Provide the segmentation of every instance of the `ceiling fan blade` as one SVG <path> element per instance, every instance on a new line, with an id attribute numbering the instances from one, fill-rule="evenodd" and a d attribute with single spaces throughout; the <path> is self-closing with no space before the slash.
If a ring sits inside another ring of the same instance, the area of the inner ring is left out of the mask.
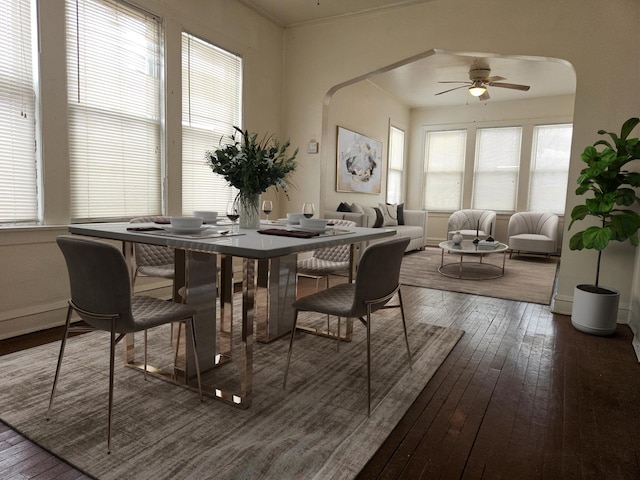
<path id="1" fill-rule="evenodd" d="M 469 81 L 438 81 L 438 83 L 448 83 L 469 84 L 469 85 L 473 83 Z"/>
<path id="2" fill-rule="evenodd" d="M 440 92 L 435 94 L 436 96 L 439 95 L 446 93 L 463 88 L 468 88 L 468 86 L 467 85 L 463 85 L 458 87 L 457 87 Z"/>
<path id="3" fill-rule="evenodd" d="M 505 88 L 524 91 L 528 91 L 531 87 L 527 85 L 514 84 L 508 83 L 496 83 L 492 82 L 487 85 L 489 85 L 493 87 L 496 87 Z"/>
<path id="4" fill-rule="evenodd" d="M 477 98 L 481 101 L 485 101 L 490 99 L 490 96 L 488 91 L 489 90 L 485 91 L 486 92 Z"/>
<path id="5" fill-rule="evenodd" d="M 483 79 L 484 83 L 490 83 L 490 82 L 506 80 L 506 78 L 505 77 L 497 76 L 491 76 L 493 77 L 488 77 Z"/>

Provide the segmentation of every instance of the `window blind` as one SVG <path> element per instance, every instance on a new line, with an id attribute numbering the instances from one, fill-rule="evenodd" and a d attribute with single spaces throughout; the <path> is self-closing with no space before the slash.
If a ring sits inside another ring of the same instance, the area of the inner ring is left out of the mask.
<path id="1" fill-rule="evenodd" d="M 182 38 L 182 139 L 183 144 L 182 165 L 182 207 L 184 215 L 189 215 L 195 210 L 214 210 L 224 213 L 228 201 L 233 200 L 237 193 L 222 176 L 213 173 L 204 160 L 206 151 L 214 149 L 229 141 L 229 136 L 234 133 L 234 126 L 241 127 L 242 69 L 242 61 L 240 57 L 215 46 L 183 31 Z"/>
<path id="2" fill-rule="evenodd" d="M 67 0 L 67 62 L 70 152 L 71 214 L 73 221 L 115 219 L 144 215 L 160 214 L 162 210 L 161 131 L 161 25 L 155 17 L 125 3 L 106 0 Z"/>
<path id="3" fill-rule="evenodd" d="M 404 131 L 393 126 L 390 126 L 389 141 L 389 159 L 387 179 L 387 190 L 386 195 L 388 203 L 400 203 L 402 199 L 403 181 L 404 153 L 405 134 Z"/>
<path id="4" fill-rule="evenodd" d="M 515 211 L 519 166 L 522 129 L 518 127 L 503 127 L 501 128 L 485 128 L 477 130 L 477 139 L 473 191 L 472 208 L 500 211 Z"/>
<path id="5" fill-rule="evenodd" d="M 529 195 L 529 210 L 533 211 L 563 214 L 565 209 L 572 131 L 572 124 L 534 126 L 533 134 L 533 146 Z"/>
<path id="6" fill-rule="evenodd" d="M 0 79 L 0 223 L 35 223 L 38 219 L 37 182 L 37 163 L 35 145 L 36 136 L 35 125 L 35 94 L 33 80 L 32 50 L 31 5 L 30 0 L 0 0 Z"/>
<path id="7" fill-rule="evenodd" d="M 425 140 L 425 155 L 424 208 L 429 210 L 454 211 L 461 208 L 467 130 L 453 130 L 451 131 L 437 131 L 427 132 Z"/>

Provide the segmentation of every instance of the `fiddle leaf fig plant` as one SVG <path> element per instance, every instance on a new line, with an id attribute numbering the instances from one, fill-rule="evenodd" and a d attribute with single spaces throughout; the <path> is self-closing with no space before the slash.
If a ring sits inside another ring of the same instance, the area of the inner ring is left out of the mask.
<path id="1" fill-rule="evenodd" d="M 620 134 L 599 130 L 598 135 L 608 135 L 612 140 L 599 140 L 584 149 L 580 159 L 588 165 L 581 171 L 577 181 L 579 186 L 574 193 L 581 195 L 591 192 L 592 197 L 586 199 L 584 204 L 576 205 L 571 212 L 570 230 L 575 221 L 582 220 L 590 216 L 599 219 L 599 225 L 591 226 L 574 234 L 570 239 L 569 246 L 571 250 L 594 249 L 598 251 L 598 256 L 595 286 L 598 287 L 602 251 L 612 240 L 623 242 L 629 240 L 634 247 L 639 245 L 638 231 L 640 227 L 640 214 L 631 208 L 635 204 L 640 205 L 640 199 L 634 190 L 640 186 L 640 173 L 627 170 L 626 167 L 629 162 L 640 158 L 640 143 L 638 138 L 627 138 L 640 121 L 638 118 L 631 118 L 623 124 Z"/>

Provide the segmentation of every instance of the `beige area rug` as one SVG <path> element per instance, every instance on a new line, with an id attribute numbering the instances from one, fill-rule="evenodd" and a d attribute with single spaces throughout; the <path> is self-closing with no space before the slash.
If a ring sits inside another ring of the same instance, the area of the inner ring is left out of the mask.
<path id="1" fill-rule="evenodd" d="M 429 325 L 407 312 L 410 343 L 414 357 L 413 369 L 409 369 L 398 309 L 379 311 L 372 323 L 372 415 L 366 416 L 366 348 L 364 326 L 354 323 L 354 341 L 342 345 L 338 354 L 335 341 L 302 333 L 297 336 L 287 390 L 281 389 L 288 339 L 255 345 L 254 398 L 251 408 L 243 410 L 210 398 L 200 403 L 196 393 L 153 377 L 145 382 L 141 373 L 117 364 L 115 382 L 112 454 L 106 454 L 106 419 L 108 380 L 108 333 L 91 333 L 69 339 L 52 419 L 47 422 L 45 416 L 59 346 L 59 342 L 1 357 L 2 373 L 0 380 L 0 418 L 27 437 L 87 473 L 101 479 L 312 479 L 353 478 L 375 452 L 462 336 L 462 331 Z M 170 361 L 169 330 L 162 327 L 150 334 L 150 363 Z M 227 365 L 216 369 L 216 375 L 224 375 Z"/>
<path id="2" fill-rule="evenodd" d="M 546 260 L 543 256 L 525 255 L 515 255 L 510 259 L 507 253 L 504 276 L 498 278 L 483 280 L 482 276 L 488 273 L 493 274 L 498 272 L 497 267 L 483 267 L 478 264 L 478 258 L 473 256 L 464 256 L 463 272 L 465 276 L 477 277 L 473 279 L 461 279 L 444 276 L 438 270 L 441 264 L 441 250 L 437 248 L 426 248 L 425 250 L 408 253 L 404 255 L 401 273 L 402 284 L 478 295 L 547 305 L 550 303 L 559 260 L 556 256 Z M 445 254 L 444 261 L 448 273 L 457 275 L 460 258 L 458 254 Z M 483 263 L 502 267 L 503 254 L 498 253 L 484 256 Z"/>

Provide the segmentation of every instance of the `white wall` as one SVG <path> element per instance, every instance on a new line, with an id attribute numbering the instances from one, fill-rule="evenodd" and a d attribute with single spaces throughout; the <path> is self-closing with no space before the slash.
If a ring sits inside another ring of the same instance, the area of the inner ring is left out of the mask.
<path id="1" fill-rule="evenodd" d="M 452 52 L 483 52 L 491 54 L 547 57 L 565 60 L 575 68 L 577 83 L 574 116 L 574 131 L 569 179 L 576 178 L 581 167 L 579 153 L 598 138 L 598 129 L 618 130 L 623 121 L 640 112 L 640 99 L 635 91 L 640 79 L 640 3 L 635 0 L 575 0 L 527 2 L 515 2 L 511 0 L 488 0 L 478 9 L 469 8 L 469 0 L 439 0 L 371 14 L 299 26 L 286 30 L 284 114 L 286 135 L 296 144 L 320 135 L 325 145 L 329 135 L 325 101 L 327 94 L 338 86 L 376 73 L 398 62 L 434 49 Z M 561 313 L 570 313 L 573 289 L 576 284 L 592 281 L 595 263 L 595 252 L 570 252 L 565 234 L 555 309 Z M 615 245 L 607 249 L 602 282 L 621 290 L 621 311 L 629 310 L 635 251 L 628 245 Z M 317 199 L 333 180 L 328 169 L 333 161 L 333 151 L 323 148 L 320 161 L 315 157 L 312 164 L 303 158 L 304 171 L 312 175 L 297 179 L 307 197 L 314 193 Z M 566 211 L 581 202 L 570 188 Z"/>
<path id="2" fill-rule="evenodd" d="M 408 138 L 409 116 L 409 109 L 372 84 L 368 81 L 363 81 L 338 90 L 331 99 L 328 111 L 328 129 L 324 146 L 324 152 L 333 152 L 333 162 L 327 162 L 327 179 L 323 190 L 313 189 L 319 193 L 324 194 L 324 202 L 328 210 L 335 210 L 340 202 L 351 203 L 355 202 L 376 207 L 378 203 L 385 203 L 386 195 L 386 186 L 385 182 L 388 165 L 388 145 L 389 125 L 392 124 L 398 128 L 405 130 Z M 373 194 L 336 191 L 336 157 L 337 125 L 346 128 L 376 140 L 382 142 L 382 161 L 380 167 L 382 174 L 381 194 Z"/>
<path id="3" fill-rule="evenodd" d="M 64 22 L 64 0 L 39 0 L 41 92 L 39 97 L 41 138 L 39 142 L 43 165 L 44 227 L 0 228 L 0 263 L 2 267 L 0 284 L 0 339 L 64 323 L 68 283 L 66 269 L 54 239 L 57 235 L 65 233 L 69 218 L 69 174 L 68 159 Z M 168 173 L 167 214 L 181 213 L 181 31 L 185 30 L 219 46 L 242 56 L 244 62 L 243 107 L 243 126 L 252 131 L 266 131 L 282 137 L 283 30 L 235 1 L 223 0 L 132 0 L 135 4 L 161 18 L 164 26 L 166 59 L 166 136 L 165 143 Z M 157 285 L 152 282 L 147 288 Z"/>

